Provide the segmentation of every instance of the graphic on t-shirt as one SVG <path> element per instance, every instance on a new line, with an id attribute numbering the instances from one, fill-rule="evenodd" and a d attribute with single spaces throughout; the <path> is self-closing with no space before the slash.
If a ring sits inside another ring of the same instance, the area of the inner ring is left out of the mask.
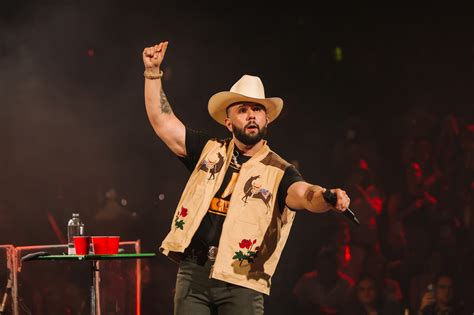
<path id="1" fill-rule="evenodd" d="M 239 173 L 237 172 L 233 172 L 232 176 L 229 182 L 221 196 L 221 198 L 226 198 L 231 195 L 235 187 Z"/>
<path id="2" fill-rule="evenodd" d="M 262 188 L 261 187 L 261 183 L 257 182 L 257 179 L 260 178 L 260 175 L 256 175 L 258 176 L 253 176 L 248 179 L 244 186 L 244 195 L 242 199 L 246 204 L 249 197 L 253 198 L 260 199 L 264 202 L 267 207 L 267 208 L 271 208 L 269 202 L 271 201 L 272 195 L 268 189 Z"/>
<path id="3" fill-rule="evenodd" d="M 223 155 L 219 152 L 217 154 L 217 159 L 215 160 L 210 160 L 212 159 L 202 161 L 200 167 L 199 165 L 199 170 L 201 170 L 205 172 L 209 172 L 210 176 L 209 176 L 208 180 L 215 179 L 215 174 L 217 174 L 222 168 L 224 164 L 224 159 Z"/>
<path id="4" fill-rule="evenodd" d="M 228 211 L 229 203 L 228 197 L 231 195 L 234 189 L 239 173 L 237 172 L 233 172 L 230 180 L 224 191 L 220 197 L 220 198 L 215 197 L 211 201 L 211 203 L 208 211 L 211 213 L 226 216 Z"/>
<path id="5" fill-rule="evenodd" d="M 226 217 L 229 206 L 229 202 L 230 201 L 219 198 L 213 198 L 211 201 L 210 208 L 209 206 L 208 212 L 219 215 L 224 216 Z"/>

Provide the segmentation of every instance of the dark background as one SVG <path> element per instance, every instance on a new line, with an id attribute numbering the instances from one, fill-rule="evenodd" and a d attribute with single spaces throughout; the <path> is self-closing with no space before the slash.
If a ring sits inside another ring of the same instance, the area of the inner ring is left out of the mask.
<path id="1" fill-rule="evenodd" d="M 285 106 L 279 119 L 270 125 L 268 139 L 270 146 L 287 160 L 297 162 L 306 181 L 330 187 L 341 186 L 345 162 L 334 154 L 337 143 L 343 143 L 349 131 L 355 129 L 383 157 L 378 169 L 387 187 L 395 187 L 400 182 L 398 142 L 403 130 L 402 119 L 407 112 L 422 107 L 441 115 L 453 113 L 472 121 L 473 109 L 474 21 L 465 8 L 380 8 L 344 7 L 342 3 L 328 7 L 314 2 L 312 7 L 294 2 L 278 5 L 273 2 L 208 2 L 204 4 L 168 1 L 110 1 L 22 1 L 2 3 L 0 7 L 0 242 L 17 245 L 54 244 L 59 242 L 46 216 L 51 213 L 65 233 L 67 221 L 74 210 L 80 213 L 89 233 L 108 233 L 92 223 L 94 215 L 102 205 L 106 191 L 113 187 L 134 217 L 138 228 L 123 237 L 141 240 L 143 251 L 155 251 L 168 230 L 174 209 L 188 176 L 186 169 L 155 135 L 147 119 L 143 99 L 143 66 L 141 55 L 143 48 L 168 39 L 169 45 L 164 63 L 164 87 L 175 114 L 188 126 L 226 137 L 226 130 L 214 122 L 207 113 L 207 101 L 213 93 L 229 89 L 243 74 L 259 75 L 264 83 L 267 95 L 284 98 Z M 278 297 L 283 296 L 306 267 L 301 262 L 324 242 L 324 236 L 316 232 L 321 216 L 300 213 L 297 218 L 273 283 L 274 298 L 267 301 L 269 310 L 278 309 Z M 175 266 L 160 254 L 152 265 L 172 272 L 158 276 L 173 282 Z M 335 54 L 338 46 L 342 52 L 342 59 Z"/>

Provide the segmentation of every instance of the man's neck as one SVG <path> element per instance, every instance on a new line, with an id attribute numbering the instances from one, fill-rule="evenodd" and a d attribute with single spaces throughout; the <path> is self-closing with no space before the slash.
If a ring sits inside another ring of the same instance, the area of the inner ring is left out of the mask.
<path id="1" fill-rule="evenodd" d="M 263 147 L 265 142 L 263 139 L 254 145 L 247 145 L 241 142 L 237 139 L 234 136 L 234 141 L 237 148 L 243 155 L 248 156 L 252 156 L 256 153 Z"/>

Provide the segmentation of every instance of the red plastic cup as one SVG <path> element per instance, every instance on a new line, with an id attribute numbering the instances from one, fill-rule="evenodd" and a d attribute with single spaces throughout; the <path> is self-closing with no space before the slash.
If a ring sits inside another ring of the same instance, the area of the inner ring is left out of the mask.
<path id="1" fill-rule="evenodd" d="M 90 241 L 90 237 L 88 236 L 74 236 L 73 239 L 75 251 L 76 255 L 85 255 L 89 254 Z"/>
<path id="2" fill-rule="evenodd" d="M 93 236 L 91 237 L 92 243 L 93 252 L 95 255 L 99 255 L 108 254 L 108 241 L 109 237 L 107 236 Z"/>
<path id="3" fill-rule="evenodd" d="M 118 254 L 119 244 L 120 240 L 120 236 L 109 236 L 108 241 L 108 253 L 111 254 Z"/>

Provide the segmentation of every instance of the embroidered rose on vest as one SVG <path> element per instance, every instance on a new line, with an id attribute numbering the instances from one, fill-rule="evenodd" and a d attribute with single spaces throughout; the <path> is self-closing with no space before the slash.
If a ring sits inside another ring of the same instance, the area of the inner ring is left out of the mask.
<path id="1" fill-rule="evenodd" d="M 256 244 L 256 239 L 253 240 L 249 239 L 244 239 L 240 242 L 239 243 L 239 247 L 242 249 L 247 249 L 247 253 L 245 253 L 241 250 L 237 251 L 233 257 L 232 259 L 237 259 L 240 263 L 239 265 L 241 266 L 243 261 L 245 261 L 245 260 L 249 263 L 253 263 L 255 258 L 256 258 L 258 253 L 259 247 L 256 247 L 254 251 L 252 251 L 252 247 Z"/>
<path id="2" fill-rule="evenodd" d="M 210 174 L 208 180 L 215 179 L 215 174 L 217 174 L 222 168 L 224 164 L 224 159 L 223 155 L 219 152 L 217 154 L 217 159 L 215 160 L 210 160 L 212 159 L 202 161 L 199 167 L 199 170 L 201 170 Z"/>
<path id="3" fill-rule="evenodd" d="M 242 248 L 250 249 L 256 241 L 255 239 L 253 242 L 249 239 L 243 239 L 239 244 L 240 248 L 244 249 Z"/>
<path id="4" fill-rule="evenodd" d="M 185 222 L 182 218 L 184 218 L 186 217 L 188 213 L 188 209 L 184 207 L 182 207 L 180 211 L 176 216 L 175 221 L 175 229 L 179 229 L 183 230 Z"/>
<path id="5" fill-rule="evenodd" d="M 249 178 L 246 182 L 244 186 L 244 195 L 242 199 L 246 204 L 248 197 L 253 198 L 260 199 L 264 202 L 268 209 L 270 208 L 270 202 L 273 196 L 268 189 L 262 188 L 260 183 L 257 182 L 257 179 L 260 178 L 260 175 L 256 175 L 258 176 L 253 176 Z"/>

